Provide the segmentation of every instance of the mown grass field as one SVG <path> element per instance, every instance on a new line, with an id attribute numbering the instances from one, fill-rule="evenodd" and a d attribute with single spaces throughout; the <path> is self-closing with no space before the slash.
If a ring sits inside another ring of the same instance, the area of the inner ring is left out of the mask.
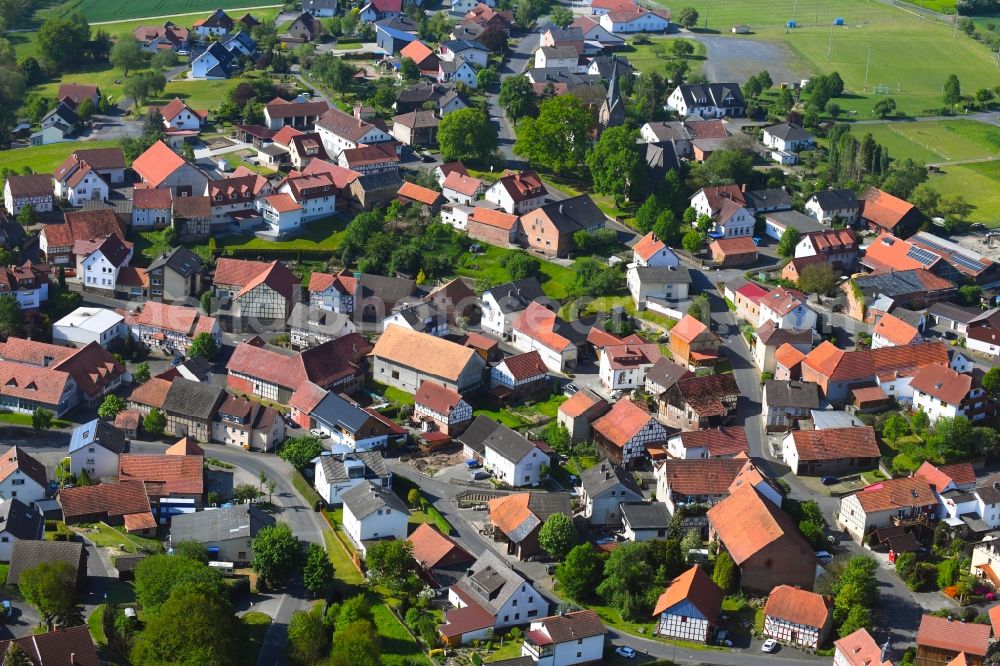
<path id="1" fill-rule="evenodd" d="M 651 44 L 646 44 L 634 46 L 630 45 L 620 51 L 629 61 L 635 67 L 640 71 L 660 68 L 666 61 L 672 57 L 672 44 L 678 40 L 674 38 L 662 37 L 650 37 Z M 694 40 L 686 40 L 694 46 L 694 54 L 688 58 L 691 69 L 695 71 L 699 68 L 699 61 L 704 60 L 706 49 L 703 44 Z"/>
<path id="2" fill-rule="evenodd" d="M 899 110 L 911 115 L 926 115 L 925 110 L 941 107 L 941 87 L 949 74 L 957 74 L 967 95 L 979 87 L 993 87 L 997 79 L 996 54 L 959 32 L 955 37 L 951 26 L 869 0 L 816 0 L 810 3 L 791 0 L 692 0 L 682 3 L 698 10 L 700 18 L 697 28 L 736 39 L 754 39 L 785 43 L 815 73 L 839 72 L 852 96 L 837 101 L 843 109 L 856 112 L 858 118 L 870 117 L 875 98 L 871 90 L 874 84 L 888 85 Z M 752 35 L 730 35 L 729 30 L 735 24 L 751 25 Z M 863 89 L 869 47 L 871 51 L 867 93 Z M 800 27 L 790 30 L 785 28 L 786 21 L 794 18 Z M 830 29 L 835 18 L 844 18 L 844 26 Z M 832 36 L 831 57 L 827 58 Z"/>
<path id="3" fill-rule="evenodd" d="M 102 148 L 118 146 L 120 141 L 114 140 L 98 141 L 64 142 L 40 146 L 36 146 L 0 151 L 0 168 L 8 168 L 20 171 L 26 166 L 31 167 L 35 173 L 51 172 L 76 148 Z"/>
<path id="4" fill-rule="evenodd" d="M 209 13 L 217 8 L 229 10 L 255 6 L 276 5 L 272 2 L 263 1 L 256 3 L 245 0 L 72 0 L 60 7 L 59 11 L 81 10 L 91 23 L 116 21 L 139 18 L 202 12 Z"/>
<path id="5" fill-rule="evenodd" d="M 887 147 L 892 157 L 898 159 L 908 158 L 927 163 L 932 163 L 997 157 L 1000 152 L 1000 128 L 982 122 L 965 120 L 945 120 L 947 121 L 908 122 L 856 125 L 851 130 L 860 137 L 869 132 L 881 144 Z"/>
<path id="6" fill-rule="evenodd" d="M 955 14 L 955 4 L 954 0 L 907 0 L 911 3 L 939 13 L 948 14 Z"/>
<path id="7" fill-rule="evenodd" d="M 942 167 L 942 173 L 930 175 L 929 183 L 943 195 L 961 195 L 977 207 L 969 216 L 968 221 L 975 223 L 982 223 L 991 227 L 1000 227 L 1000 173 L 1000 159 L 987 162 Z"/>

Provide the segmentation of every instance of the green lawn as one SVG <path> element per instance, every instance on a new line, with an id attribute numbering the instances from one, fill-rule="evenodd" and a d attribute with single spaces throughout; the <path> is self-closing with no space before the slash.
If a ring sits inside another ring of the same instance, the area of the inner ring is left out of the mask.
<path id="1" fill-rule="evenodd" d="M 661 37 L 649 37 L 651 44 L 629 45 L 621 51 L 638 71 L 646 71 L 652 69 L 661 70 L 667 61 L 673 59 L 672 43 L 679 41 L 675 38 Z M 702 43 L 692 40 L 686 40 L 694 46 L 694 53 L 690 59 L 689 66 L 693 72 L 699 69 L 698 61 L 705 59 L 706 48 Z"/>
<path id="2" fill-rule="evenodd" d="M 367 389 L 383 397 L 390 402 L 400 405 L 414 405 L 414 396 L 400 389 L 374 381 L 370 381 L 365 385 Z"/>
<path id="3" fill-rule="evenodd" d="M 977 207 L 970 215 L 968 221 L 984 224 L 991 227 L 999 227 L 1000 223 L 997 213 L 1000 208 L 1000 160 L 986 162 L 942 167 L 942 173 L 930 175 L 929 183 L 943 195 L 951 195 L 960 194 Z"/>
<path id="4" fill-rule="evenodd" d="M 900 110 L 910 114 L 921 114 L 927 109 L 941 107 L 941 88 L 948 75 L 954 73 L 960 77 L 963 90 L 969 93 L 980 87 L 992 87 L 996 81 L 996 54 L 959 32 L 956 38 L 950 26 L 869 0 L 816 0 L 810 3 L 791 0 L 687 0 L 682 4 L 694 7 L 700 15 L 698 28 L 720 33 L 731 39 L 761 39 L 783 43 L 795 52 L 792 56 L 793 71 L 805 68 L 804 74 L 839 72 L 853 96 L 837 100 L 843 109 L 857 111 L 857 118 L 870 117 L 873 104 L 872 84 L 882 84 L 889 86 Z M 736 24 L 750 25 L 754 35 L 730 35 L 729 28 Z M 828 61 L 832 21 L 843 17 L 845 25 L 832 30 L 832 54 Z M 863 89 L 869 47 L 871 51 L 867 93 Z M 788 32 L 784 26 L 793 17 L 801 26 Z M 748 74 L 759 67 L 754 61 L 748 61 Z"/>
<path id="5" fill-rule="evenodd" d="M 955 4 L 954 0 L 908 0 L 909 2 L 936 12 L 947 14 L 955 14 Z"/>
<path id="6" fill-rule="evenodd" d="M 158 105 L 167 103 L 175 97 L 179 97 L 194 109 L 205 110 L 213 110 L 219 107 L 227 98 L 230 92 L 247 79 L 236 78 L 224 80 L 213 81 L 199 80 L 187 80 L 169 81 L 162 96 L 149 102 Z"/>
<path id="7" fill-rule="evenodd" d="M 107 643 L 107 638 L 103 626 L 104 612 L 106 608 L 104 604 L 96 605 L 94 610 L 87 619 L 88 627 L 92 638 L 95 644 L 101 648 L 106 647 Z"/>
<path id="8" fill-rule="evenodd" d="M 84 526 L 83 534 L 98 547 L 108 547 L 117 548 L 123 545 L 126 552 L 130 553 L 149 552 L 154 553 L 162 551 L 162 543 L 158 540 L 129 534 L 119 529 L 103 523 L 96 523 L 88 527 L 97 527 L 97 532 L 91 531 Z"/>
<path id="9" fill-rule="evenodd" d="M 26 426 L 32 426 L 32 414 L 27 414 L 4 412 L 0 412 L 0 422 Z M 68 428 L 75 425 L 69 421 L 62 419 L 53 419 L 51 426 L 54 428 Z"/>
<path id="10" fill-rule="evenodd" d="M 411 635 L 385 603 L 375 602 L 371 608 L 379 635 L 381 639 L 382 653 L 382 665 L 387 666 L 410 666 L 417 663 L 426 664 L 431 664 Z"/>
<path id="11" fill-rule="evenodd" d="M 243 655 L 242 663 L 257 663 L 259 652 L 263 644 L 265 635 L 271 623 L 271 618 L 265 612 L 249 611 L 240 618 L 244 629 L 244 641 L 240 644 L 240 649 Z"/>
<path id="12" fill-rule="evenodd" d="M 25 166 L 30 167 L 36 173 L 53 172 L 74 149 L 115 147 L 121 144 L 116 140 L 96 141 L 64 142 L 39 146 L 33 146 L 0 151 L 0 168 L 9 168 L 20 172 Z"/>
<path id="13" fill-rule="evenodd" d="M 461 276 L 484 280 L 494 285 L 504 283 L 510 279 L 506 269 L 499 265 L 500 258 L 515 251 L 488 245 L 484 245 L 485 251 L 477 254 L 464 254 L 456 268 L 456 273 Z M 556 299 L 565 298 L 568 294 L 568 287 L 575 277 L 572 269 L 541 259 L 540 275 L 536 276 L 541 281 L 543 290 L 547 296 Z"/>
<path id="14" fill-rule="evenodd" d="M 204 12 L 205 17 L 217 8 L 237 10 L 242 7 L 254 6 L 258 4 L 244 0 L 75 0 L 60 6 L 60 10 L 80 9 L 92 23 L 117 21 L 147 17 Z M 245 12 L 231 11 L 232 18 L 238 18 Z M 181 25 L 190 25 L 197 16 L 193 19 L 189 17 L 187 22 Z M 260 10 L 253 10 L 252 14 L 259 15 Z M 268 3 L 258 3 L 264 6 Z"/>
<path id="15" fill-rule="evenodd" d="M 934 163 L 995 157 L 1000 153 L 1000 128 L 982 122 L 965 120 L 922 122 L 897 122 L 874 125 L 856 125 L 851 130 L 860 137 L 869 132 L 881 144 L 887 147 L 891 156 L 896 159 L 910 158 L 924 163 Z"/>
<path id="16" fill-rule="evenodd" d="M 338 249 L 345 235 L 347 220 L 338 216 L 333 216 L 308 223 L 305 233 L 290 239 L 282 241 L 269 241 L 254 237 L 240 236 L 229 236 L 217 240 L 218 248 L 260 250 L 278 249 L 295 250 L 328 250 L 332 252 Z"/>

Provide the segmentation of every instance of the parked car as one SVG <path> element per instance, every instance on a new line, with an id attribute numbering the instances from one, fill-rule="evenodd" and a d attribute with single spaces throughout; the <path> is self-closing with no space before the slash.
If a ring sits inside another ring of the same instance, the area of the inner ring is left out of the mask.
<path id="1" fill-rule="evenodd" d="M 833 558 L 832 554 L 824 550 L 819 551 L 815 551 L 816 558 L 823 564 L 827 564 L 833 561 Z"/>
<path id="2" fill-rule="evenodd" d="M 470 473 L 470 478 L 472 481 L 476 481 L 485 479 L 489 478 L 489 474 L 482 470 L 478 470 Z"/>
<path id="3" fill-rule="evenodd" d="M 474 459 L 470 459 L 465 462 L 468 469 L 472 470 L 480 468 L 482 465 L 478 460 Z"/>
<path id="4" fill-rule="evenodd" d="M 567 396 L 572 396 L 578 391 L 578 387 L 572 383 L 568 383 L 563 388 L 563 393 Z"/>
<path id="5" fill-rule="evenodd" d="M 309 430 L 310 434 L 320 439 L 324 439 L 328 437 L 326 433 L 318 429 L 314 428 Z"/>
<path id="6" fill-rule="evenodd" d="M 837 484 L 839 481 L 838 477 L 828 475 L 821 478 L 821 484 L 828 486 Z"/>
<path id="7" fill-rule="evenodd" d="M 636 656 L 636 652 L 633 648 L 625 646 L 621 646 L 615 649 L 615 653 L 620 656 L 627 659 L 634 659 Z"/>
<path id="8" fill-rule="evenodd" d="M 0 614 L 1 612 L 4 619 L 12 618 L 14 610 L 11 601 L 8 599 L 3 599 L 0 603 Z"/>
<path id="9" fill-rule="evenodd" d="M 777 650 L 779 645 L 777 641 L 773 638 L 769 638 L 762 644 L 761 650 L 766 653 L 772 653 Z"/>

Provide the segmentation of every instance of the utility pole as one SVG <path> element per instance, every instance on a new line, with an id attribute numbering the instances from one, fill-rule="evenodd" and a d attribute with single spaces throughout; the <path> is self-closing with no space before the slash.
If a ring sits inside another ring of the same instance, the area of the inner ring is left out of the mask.
<path id="1" fill-rule="evenodd" d="M 865 74 L 863 90 L 867 93 L 867 84 L 869 72 L 870 60 L 871 51 L 871 47 L 869 47 L 867 57 Z"/>
<path id="2" fill-rule="evenodd" d="M 828 50 L 828 54 L 827 59 L 829 63 L 832 55 L 832 40 L 833 26 L 833 22 L 831 21 L 829 37 Z"/>

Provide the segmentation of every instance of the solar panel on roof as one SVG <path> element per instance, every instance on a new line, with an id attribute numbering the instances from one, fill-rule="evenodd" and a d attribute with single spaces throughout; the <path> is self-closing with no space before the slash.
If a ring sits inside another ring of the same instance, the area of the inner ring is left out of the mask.
<path id="1" fill-rule="evenodd" d="M 940 258 L 933 253 L 925 249 L 914 246 L 908 249 L 906 256 L 917 261 L 926 266 L 930 266 Z"/>
<path id="2" fill-rule="evenodd" d="M 963 254 L 955 248 L 927 239 L 924 235 L 918 239 L 921 244 L 929 247 L 937 251 L 946 256 L 949 262 L 965 268 L 973 272 L 980 272 L 983 268 L 982 264 L 977 260 Z"/>

